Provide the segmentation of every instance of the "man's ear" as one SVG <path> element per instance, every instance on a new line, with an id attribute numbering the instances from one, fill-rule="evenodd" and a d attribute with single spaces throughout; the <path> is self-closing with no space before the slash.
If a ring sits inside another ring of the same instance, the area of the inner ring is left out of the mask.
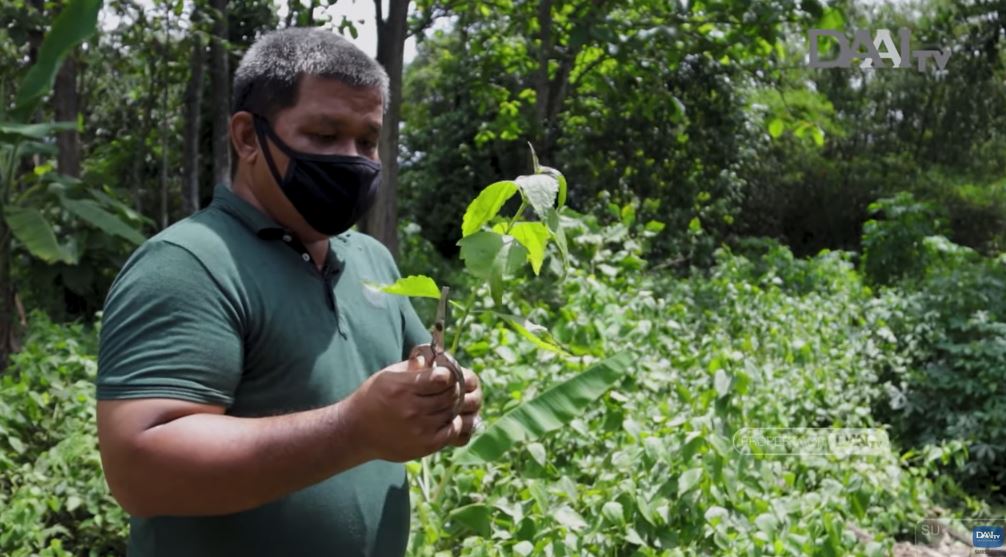
<path id="1" fill-rule="evenodd" d="M 239 111 L 232 115 L 229 122 L 229 136 L 238 158 L 248 164 L 254 163 L 259 151 L 259 147 L 256 136 L 252 114 L 245 111 Z"/>

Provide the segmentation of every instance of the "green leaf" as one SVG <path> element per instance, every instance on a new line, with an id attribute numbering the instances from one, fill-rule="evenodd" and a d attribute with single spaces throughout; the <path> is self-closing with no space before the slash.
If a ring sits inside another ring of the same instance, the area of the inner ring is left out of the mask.
<path id="1" fill-rule="evenodd" d="M 702 228 L 700 220 L 698 217 L 693 217 L 689 223 L 689 230 L 694 233 L 698 233 L 701 232 Z"/>
<path id="2" fill-rule="evenodd" d="M 60 131 L 68 131 L 77 129 L 77 122 L 60 122 L 29 124 L 21 124 L 8 122 L 0 123 L 0 140 L 7 142 L 11 142 L 17 140 L 40 140 L 51 136 Z"/>
<path id="3" fill-rule="evenodd" d="M 714 386 L 718 396 L 721 397 L 725 396 L 729 391 L 731 384 L 731 378 L 722 368 L 716 371 L 714 378 Z"/>
<path id="4" fill-rule="evenodd" d="M 586 528 L 587 524 L 585 520 L 573 509 L 569 505 L 564 505 L 554 512 L 554 516 L 555 520 L 568 529 L 578 531 Z"/>
<path id="5" fill-rule="evenodd" d="M 61 10 L 39 48 L 36 62 L 27 72 L 20 84 L 15 101 L 18 112 L 25 116 L 31 113 L 35 103 L 52 88 L 57 73 L 64 58 L 76 45 L 90 37 L 96 30 L 98 13 L 102 5 L 102 0 L 70 0 Z"/>
<path id="6" fill-rule="evenodd" d="M 502 207 L 518 190 L 518 184 L 513 181 L 500 181 L 492 184 L 483 189 L 477 197 L 469 204 L 463 217 L 462 228 L 462 238 L 466 237 L 478 231 L 487 222 L 497 215 Z"/>
<path id="7" fill-rule="evenodd" d="M 828 8 L 822 15 L 816 24 L 814 28 L 825 30 L 831 30 L 842 29 L 845 23 L 845 19 L 841 11 L 836 8 Z"/>
<path id="8" fill-rule="evenodd" d="M 516 222 L 510 230 L 510 234 L 522 245 L 528 250 L 528 257 L 531 263 L 534 273 L 538 275 L 544 259 L 546 246 L 550 235 L 549 230 L 546 225 L 540 222 L 525 222 Z"/>
<path id="9" fill-rule="evenodd" d="M 602 507 L 602 514 L 607 520 L 613 524 L 618 525 L 624 524 L 624 517 L 623 508 L 621 504 L 615 501 L 607 501 Z"/>
<path id="10" fill-rule="evenodd" d="M 503 236 L 497 233 L 483 230 L 474 233 L 461 239 L 457 244 L 461 247 L 460 252 L 460 257 L 464 262 L 467 269 L 476 277 L 488 279 L 492 270 L 494 260 L 503 246 Z"/>
<path id="11" fill-rule="evenodd" d="M 544 174 L 518 176 L 515 180 L 528 204 L 531 206 L 540 219 L 544 219 L 549 209 L 553 208 L 559 188 L 559 183 L 557 178 Z"/>
<path id="12" fill-rule="evenodd" d="M 7 439 L 10 445 L 17 453 L 22 454 L 25 452 L 25 447 L 23 443 L 19 438 L 12 436 L 8 436 Z"/>
<path id="13" fill-rule="evenodd" d="M 8 206 L 4 208 L 4 218 L 16 238 L 36 257 L 48 263 L 61 262 L 76 264 L 76 259 L 73 253 L 59 245 L 51 225 L 37 209 Z"/>
<path id="14" fill-rule="evenodd" d="M 462 464 L 477 464 L 490 462 L 498 459 L 517 443 L 534 441 L 546 434 L 559 428 L 590 409 L 595 401 L 615 384 L 631 369 L 633 358 L 629 352 L 622 352 L 591 366 L 585 371 L 551 387 L 540 395 L 519 405 L 501 417 L 466 445 L 455 453 L 455 462 Z"/>
<path id="15" fill-rule="evenodd" d="M 505 320 L 515 331 L 538 347 L 561 355 L 565 357 L 572 357 L 572 354 L 565 349 L 549 332 L 545 327 L 536 324 L 526 319 L 513 315 L 497 312 L 493 312 L 497 315 Z"/>
<path id="16" fill-rule="evenodd" d="M 772 138 L 777 138 L 783 133 L 784 129 L 784 123 L 782 119 L 778 118 L 773 118 L 775 119 L 771 120 L 768 126 L 768 131 Z"/>
<path id="17" fill-rule="evenodd" d="M 541 173 L 541 166 L 539 165 L 539 161 L 535 152 L 532 144 L 528 141 L 528 145 L 531 152 L 533 171 L 534 174 L 538 174 Z"/>
<path id="18" fill-rule="evenodd" d="M 562 259 L 563 267 L 562 279 L 565 278 L 568 265 L 568 247 L 564 231 L 561 226 L 558 211 L 555 209 L 550 209 L 547 214 L 545 219 L 545 223 L 549 230 L 559 250 Z"/>
<path id="19" fill-rule="evenodd" d="M 563 207 L 565 204 L 567 196 L 567 182 L 563 175 L 557 170 L 547 166 L 542 166 L 540 172 L 543 174 L 551 176 L 557 180 L 559 187 L 557 204 L 559 208 Z"/>
<path id="20" fill-rule="evenodd" d="M 449 518 L 467 527 L 481 536 L 487 538 L 491 536 L 491 510 L 487 505 L 480 503 L 476 503 L 457 508 L 453 510 L 449 513 Z"/>
<path id="21" fill-rule="evenodd" d="M 824 131 L 820 127 L 815 125 L 810 128 L 813 140 L 818 147 L 823 147 L 825 140 Z"/>
<path id="22" fill-rule="evenodd" d="M 646 223 L 644 228 L 647 232 L 658 233 L 662 231 L 666 225 L 662 221 L 651 220 Z"/>
<path id="23" fill-rule="evenodd" d="M 143 243 L 145 238 L 140 232 L 125 223 L 116 216 L 106 211 L 96 201 L 88 200 L 79 200 L 61 197 L 61 203 L 67 210 L 83 220 L 107 233 L 121 237 L 137 245 Z"/>
<path id="24" fill-rule="evenodd" d="M 698 484 L 702 477 L 703 471 L 701 468 L 693 468 L 685 471 L 678 479 L 678 488 L 677 492 L 679 497 L 693 490 Z"/>
<path id="25" fill-rule="evenodd" d="M 395 283 L 384 285 L 373 283 L 369 281 L 364 281 L 364 284 L 369 287 L 386 293 L 412 297 L 425 297 L 439 299 L 441 290 L 432 278 L 424 275 L 410 275 L 410 276 L 399 278 Z"/>
<path id="26" fill-rule="evenodd" d="M 489 281 L 491 294 L 497 305 L 502 304 L 503 280 L 517 272 L 528 259 L 528 251 L 511 236 L 505 234 L 502 238 L 502 244 L 493 261 L 490 271 Z"/>
<path id="27" fill-rule="evenodd" d="M 542 467 L 546 466 L 546 451 L 544 447 L 541 443 L 532 443 L 527 446 L 527 450 L 534 460 Z"/>

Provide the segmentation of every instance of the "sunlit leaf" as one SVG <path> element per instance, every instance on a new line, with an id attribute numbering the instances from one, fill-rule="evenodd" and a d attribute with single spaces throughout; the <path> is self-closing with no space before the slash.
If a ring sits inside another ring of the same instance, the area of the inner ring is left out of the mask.
<path id="1" fill-rule="evenodd" d="M 441 290 L 432 278 L 424 275 L 411 275 L 406 277 L 402 277 L 392 284 L 383 285 L 365 281 L 364 284 L 372 288 L 386 293 L 412 297 L 425 297 L 439 299 L 441 294 Z"/>
<path id="2" fill-rule="evenodd" d="M 557 178 L 544 174 L 518 176 L 515 180 L 528 204 L 531 206 L 540 219 L 544 219 L 548 210 L 554 207 L 559 188 L 559 183 Z"/>
<path id="3" fill-rule="evenodd" d="M 549 230 L 546 225 L 540 222 L 525 222 L 516 222 L 510 230 L 510 234 L 527 249 L 529 259 L 531 263 L 534 273 L 538 275 L 544 259 L 547 243 L 550 235 Z"/>
<path id="4" fill-rule="evenodd" d="M 518 190 L 518 184 L 513 181 L 500 181 L 492 184 L 483 189 L 477 197 L 469 204 L 463 217 L 462 226 L 462 237 L 466 237 L 476 232 L 487 222 L 497 215 L 502 207 Z"/>
<path id="5" fill-rule="evenodd" d="M 52 88 L 57 73 L 64 58 L 76 45 L 90 37 L 96 30 L 98 13 L 102 5 L 102 0 L 71 0 L 63 6 L 39 48 L 35 64 L 30 68 L 20 83 L 15 102 L 18 111 L 25 116 L 31 112 L 31 107 L 35 103 Z"/>

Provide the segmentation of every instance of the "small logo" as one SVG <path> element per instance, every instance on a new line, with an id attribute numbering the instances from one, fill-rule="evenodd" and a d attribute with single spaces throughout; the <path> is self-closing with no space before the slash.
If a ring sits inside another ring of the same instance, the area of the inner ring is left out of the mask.
<path id="1" fill-rule="evenodd" d="M 859 68 L 893 68 L 906 69 L 911 67 L 913 58 L 918 72 L 923 72 L 934 66 L 939 70 L 944 70 L 951 53 L 950 49 L 911 50 L 911 34 L 909 28 L 899 28 L 897 44 L 890 29 L 879 29 L 873 32 L 866 29 L 852 29 L 853 38 L 850 42 L 840 30 L 832 29 L 811 29 L 808 36 L 809 46 L 809 59 L 808 66 L 812 68 L 852 68 L 854 59 L 860 59 Z M 829 37 L 838 46 L 838 56 L 831 60 L 821 60 L 819 39 Z"/>
<path id="2" fill-rule="evenodd" d="M 976 548 L 998 548 L 1003 546 L 1004 542 L 1004 528 L 1000 526 L 976 526 L 972 528 L 972 545 Z"/>

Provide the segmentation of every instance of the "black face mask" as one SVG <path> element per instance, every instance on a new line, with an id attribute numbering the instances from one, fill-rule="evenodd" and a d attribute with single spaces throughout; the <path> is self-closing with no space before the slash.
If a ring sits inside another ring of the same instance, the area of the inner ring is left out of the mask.
<path id="1" fill-rule="evenodd" d="M 271 173 L 284 194 L 312 228 L 323 234 L 334 236 L 346 231 L 370 209 L 376 199 L 380 181 L 381 164 L 361 156 L 311 154 L 296 151 L 283 142 L 274 131 L 264 117 L 254 114 L 256 134 Z M 281 177 L 265 141 L 266 135 L 289 159 L 286 174 Z"/>

